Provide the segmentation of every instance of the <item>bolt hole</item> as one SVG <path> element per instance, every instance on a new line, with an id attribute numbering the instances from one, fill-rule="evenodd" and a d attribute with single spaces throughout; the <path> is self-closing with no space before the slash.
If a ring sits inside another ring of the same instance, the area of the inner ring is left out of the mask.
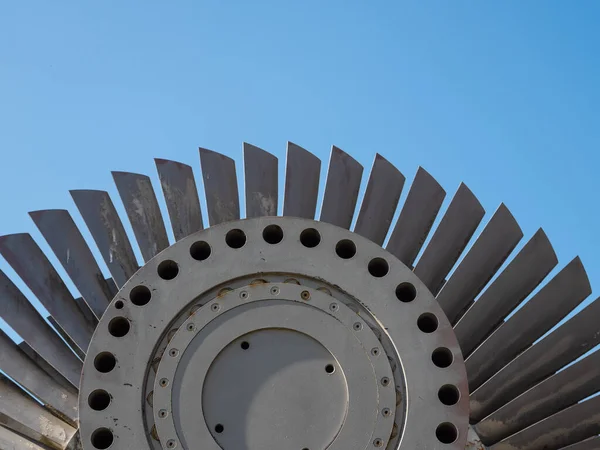
<path id="1" fill-rule="evenodd" d="M 94 448 L 99 449 L 105 449 L 109 448 L 112 444 L 114 439 L 112 431 L 107 428 L 99 428 L 94 431 L 91 436 L 91 441 Z"/>
<path id="2" fill-rule="evenodd" d="M 368 270 L 371 275 L 375 277 L 380 278 L 386 275 L 389 271 L 389 266 L 386 260 L 378 257 L 371 260 L 368 265 Z"/>
<path id="3" fill-rule="evenodd" d="M 432 354 L 432 360 L 435 365 L 440 368 L 447 368 L 452 364 L 453 360 L 453 355 L 451 351 L 447 348 L 442 347 L 435 350 Z"/>
<path id="4" fill-rule="evenodd" d="M 338 242 L 335 249 L 336 253 L 340 258 L 345 259 L 349 259 L 356 255 L 356 244 L 352 241 L 347 239 L 343 239 Z"/>
<path id="5" fill-rule="evenodd" d="M 201 261 L 206 260 L 210 256 L 211 252 L 211 247 L 207 242 L 203 241 L 197 241 L 191 245 L 190 250 L 190 256 L 195 260 Z"/>
<path id="6" fill-rule="evenodd" d="M 416 289 L 412 284 L 407 282 L 403 282 L 397 286 L 396 291 L 396 297 L 402 302 L 406 303 L 411 302 L 415 299 L 417 294 Z"/>
<path id="7" fill-rule="evenodd" d="M 224 430 L 224 426 L 221 424 L 217 424 L 215 427 L 215 432 L 219 434 L 221 434 Z"/>
<path id="8" fill-rule="evenodd" d="M 107 408 L 111 401 L 111 397 L 107 391 L 99 389 L 94 391 L 89 395 L 88 400 L 88 404 L 93 410 L 97 411 L 101 411 Z"/>
<path id="9" fill-rule="evenodd" d="M 109 322 L 108 326 L 108 330 L 111 335 L 115 337 L 123 337 L 129 333 L 130 329 L 130 322 L 124 317 L 115 317 Z"/>
<path id="10" fill-rule="evenodd" d="M 389 385 L 390 381 L 388 377 L 383 377 L 381 380 L 382 387 L 383 385 L 384 387 Z"/>
<path id="11" fill-rule="evenodd" d="M 302 231 L 300 235 L 300 241 L 305 247 L 312 248 L 316 247 L 320 243 L 321 239 L 320 233 L 315 228 L 309 228 Z"/>
<path id="12" fill-rule="evenodd" d="M 228 232 L 225 237 L 226 243 L 230 248 L 238 249 L 244 246 L 246 242 L 246 236 L 243 230 L 237 229 L 233 229 Z"/>
<path id="13" fill-rule="evenodd" d="M 240 346 L 243 350 L 247 350 L 251 347 L 250 346 L 249 342 L 245 341 L 243 341 Z"/>
<path id="14" fill-rule="evenodd" d="M 263 238 L 267 243 L 272 244 L 277 244 L 281 242 L 283 238 L 283 231 L 281 227 L 277 225 L 269 225 L 263 229 Z"/>
<path id="15" fill-rule="evenodd" d="M 125 306 L 124 305 L 123 301 L 119 300 L 120 301 L 116 301 L 114 306 L 115 306 L 116 309 L 121 309 Z"/>
<path id="16" fill-rule="evenodd" d="M 326 373 L 330 374 L 334 373 L 335 369 L 334 365 L 332 364 L 327 364 L 325 368 Z"/>
<path id="17" fill-rule="evenodd" d="M 151 293 L 148 287 L 140 285 L 133 288 L 130 293 L 130 299 L 133 304 L 137 306 L 144 306 L 150 301 L 151 297 Z"/>
<path id="18" fill-rule="evenodd" d="M 158 266 L 157 270 L 158 274 L 162 279 L 167 280 L 171 280 L 175 278 L 179 273 L 179 269 L 178 264 L 174 261 L 170 260 L 166 260 L 161 262 Z"/>
<path id="19" fill-rule="evenodd" d="M 420 330 L 425 333 L 431 333 L 437 330 L 438 326 L 438 321 L 436 316 L 430 313 L 424 313 L 419 317 L 417 321 L 417 325 Z"/>
<path id="20" fill-rule="evenodd" d="M 95 357 L 94 361 L 94 365 L 97 371 L 103 373 L 107 373 L 113 370 L 116 365 L 116 360 L 114 355 L 108 352 L 101 352 Z"/>
<path id="21" fill-rule="evenodd" d="M 458 434 L 458 430 L 453 424 L 449 423 L 442 423 L 437 427 L 436 432 L 436 436 L 439 441 L 445 444 L 450 444 L 456 441 Z"/>
<path id="22" fill-rule="evenodd" d="M 439 389 L 438 393 L 438 397 L 441 402 L 445 405 L 450 406 L 454 405 L 459 402 L 460 397 L 460 393 L 457 387 L 452 385 L 444 385 Z"/>

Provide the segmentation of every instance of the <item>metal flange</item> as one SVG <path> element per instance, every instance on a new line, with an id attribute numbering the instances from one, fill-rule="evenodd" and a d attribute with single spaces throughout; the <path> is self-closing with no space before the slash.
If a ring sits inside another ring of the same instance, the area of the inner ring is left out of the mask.
<path id="1" fill-rule="evenodd" d="M 296 450 L 345 449 L 465 449 L 468 425 L 468 391 L 464 364 L 453 330 L 430 292 L 410 269 L 378 245 L 347 230 L 307 219 L 266 217 L 222 224 L 190 235 L 153 258 L 124 285 L 103 316 L 92 339 L 84 366 L 80 399 L 81 436 L 85 449 L 125 448 L 148 449 L 259 449 L 272 448 Z"/>

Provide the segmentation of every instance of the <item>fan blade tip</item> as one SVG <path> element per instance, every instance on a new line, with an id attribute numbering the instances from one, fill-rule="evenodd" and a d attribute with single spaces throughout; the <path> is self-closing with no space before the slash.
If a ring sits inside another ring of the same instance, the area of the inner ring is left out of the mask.
<path id="1" fill-rule="evenodd" d="M 155 163 L 157 166 L 160 165 L 164 165 L 169 163 L 172 161 L 166 160 L 168 159 L 158 158 L 154 158 Z"/>

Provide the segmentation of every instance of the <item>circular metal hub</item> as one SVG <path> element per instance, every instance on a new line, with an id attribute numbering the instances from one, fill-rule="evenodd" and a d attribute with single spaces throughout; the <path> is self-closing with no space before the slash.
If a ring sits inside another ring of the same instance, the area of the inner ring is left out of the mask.
<path id="1" fill-rule="evenodd" d="M 406 266 L 371 241 L 335 226 L 303 219 L 267 217 L 219 225 L 187 237 L 155 257 L 123 287 L 103 317 L 92 340 L 85 363 L 80 396 L 82 440 L 86 449 L 119 448 L 154 449 L 248 449 L 331 450 L 367 449 L 464 448 L 468 421 L 466 372 L 453 331 L 431 294 Z M 100 404 L 95 401 L 101 391 L 111 399 Z"/>

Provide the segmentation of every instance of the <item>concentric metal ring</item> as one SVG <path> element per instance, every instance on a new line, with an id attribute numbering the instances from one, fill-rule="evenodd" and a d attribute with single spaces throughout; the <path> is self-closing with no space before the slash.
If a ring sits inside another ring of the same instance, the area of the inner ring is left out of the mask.
<path id="1" fill-rule="evenodd" d="M 327 293 L 359 315 L 377 336 L 393 370 L 392 384 L 396 386 L 401 401 L 396 413 L 396 429 L 387 436 L 377 437 L 369 444 L 376 447 L 391 442 L 389 448 L 464 448 L 468 419 L 466 374 L 459 347 L 449 324 L 429 291 L 407 267 L 379 246 L 355 234 L 328 224 L 288 217 L 254 219 L 218 225 L 185 238 L 150 261 L 123 287 L 101 320 L 90 346 L 84 369 L 81 399 L 97 389 L 105 389 L 112 397 L 112 403 L 102 412 L 94 411 L 84 402 L 80 401 L 82 438 L 86 447 L 94 448 L 91 438 L 95 430 L 108 427 L 113 434 L 116 448 L 172 448 L 176 438 L 161 436 L 154 425 L 153 390 L 157 370 L 169 356 L 164 353 L 168 342 L 192 313 L 201 316 L 222 312 L 219 301 L 203 306 L 216 296 L 230 295 L 237 287 L 255 283 L 287 282 L 300 290 L 300 301 L 310 302 L 312 288 Z M 444 405 L 438 397 L 438 390 L 445 385 L 456 386 L 461 395 L 455 405 Z M 108 333 L 108 325 L 115 317 L 125 317 L 130 323 L 128 334 L 118 337 Z M 210 257 L 199 261 L 190 256 L 190 250 L 197 241 L 205 241 L 211 248 Z M 405 282 L 414 286 L 417 295 L 413 301 L 403 302 L 396 297 L 396 288 Z M 280 242 L 273 244 L 264 241 L 263 232 L 268 225 L 278 225 L 284 232 Z M 103 372 L 94 367 L 97 355 L 114 356 L 114 369 Z M 335 252 L 338 243 L 346 240 L 354 243 L 357 252 L 347 259 Z M 178 269 L 175 277 L 161 277 L 158 270 L 165 261 L 172 261 Z M 432 326 L 424 330 L 418 325 L 420 317 L 435 318 Z M 300 238 L 306 230 L 317 239 L 305 240 Z M 445 355 L 445 364 L 437 364 L 435 354 Z M 123 301 L 121 310 L 114 307 L 115 301 Z M 272 291 L 283 298 L 281 289 Z M 242 302 L 241 293 L 236 291 L 238 301 Z"/>

